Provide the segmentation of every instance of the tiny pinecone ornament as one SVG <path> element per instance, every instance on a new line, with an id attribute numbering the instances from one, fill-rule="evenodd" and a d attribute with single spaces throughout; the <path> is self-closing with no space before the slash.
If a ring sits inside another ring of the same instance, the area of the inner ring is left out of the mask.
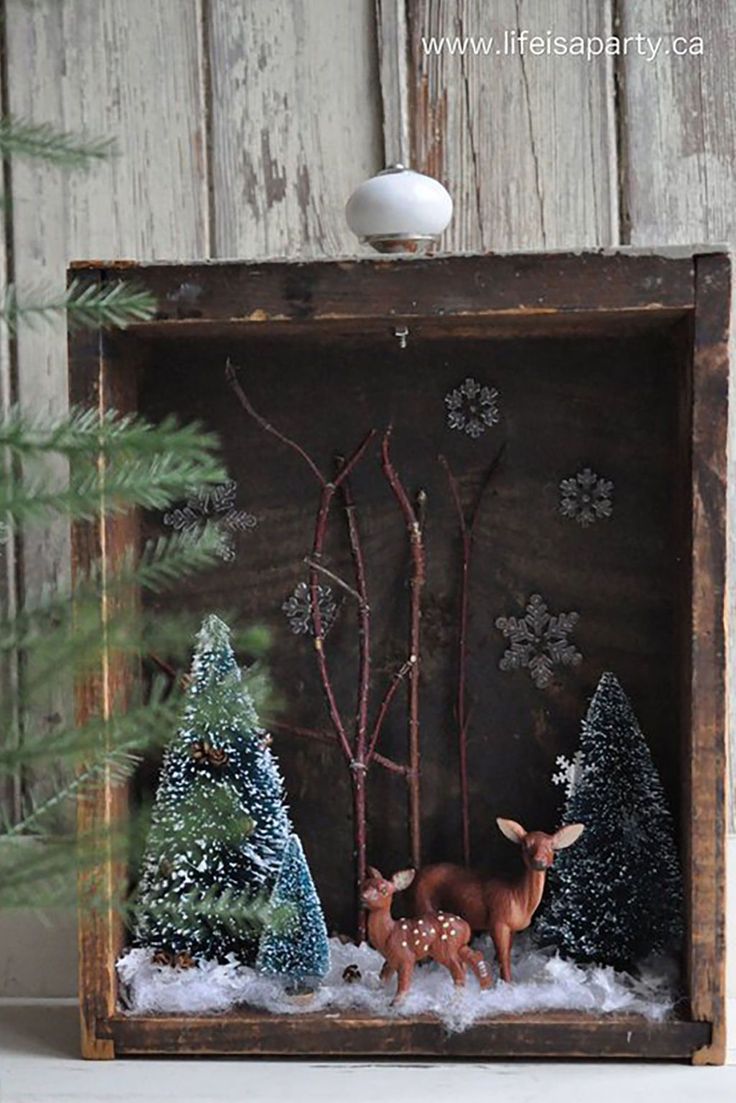
<path id="1" fill-rule="evenodd" d="M 585 832 L 575 847 L 560 852 L 549 875 L 549 889 L 533 929 L 538 942 L 556 946 L 562 954 L 576 960 L 629 968 L 650 953 L 674 950 L 682 934 L 683 898 L 681 876 L 673 825 L 661 781 L 627 695 L 613 673 L 603 673 L 582 728 L 579 752 L 585 766 L 568 796 L 562 822 L 584 822 Z"/>
<path id="2" fill-rule="evenodd" d="M 245 964 L 254 964 L 270 893 L 280 872 L 292 830 L 284 799 L 282 780 L 230 644 L 230 628 L 213 614 L 205 618 L 197 638 L 181 728 L 165 752 L 137 894 L 135 917 L 135 942 L 178 961 L 203 958 L 222 961 L 229 953 Z"/>
<path id="3" fill-rule="evenodd" d="M 294 834 L 290 839 L 270 901 L 272 924 L 265 929 L 262 935 L 255 968 L 262 973 L 281 976 L 298 986 L 315 986 L 324 976 L 331 965 L 327 930 L 321 906 L 299 838 Z"/>

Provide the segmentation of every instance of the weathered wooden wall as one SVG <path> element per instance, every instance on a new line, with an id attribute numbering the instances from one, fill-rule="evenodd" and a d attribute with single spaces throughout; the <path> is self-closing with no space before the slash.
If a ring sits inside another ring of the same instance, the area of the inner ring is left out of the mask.
<path id="1" fill-rule="evenodd" d="M 343 222 L 343 202 L 353 187 L 388 159 L 403 158 L 443 179 L 455 197 L 456 216 L 443 244 L 450 249 L 528 249 L 732 241 L 736 235 L 736 70 L 736 6 L 716 0 L 687 5 L 666 0 L 362 0 L 4 0 L 3 94 L 9 111 L 70 128 L 116 136 L 121 154 L 105 167 L 72 178 L 34 164 L 13 163 L 9 180 L 12 202 L 0 258 L 23 285 L 40 280 L 61 284 L 67 259 L 99 255 L 169 258 L 339 254 L 357 250 Z M 570 35 L 662 35 L 658 59 L 569 57 L 424 55 L 422 35 L 501 35 L 506 28 Z M 62 409 L 66 392 L 63 334 L 57 328 L 24 335 L 10 358 L 0 333 L 0 397 L 38 411 Z M 67 537 L 63 529 L 23 535 L 18 586 L 31 593 L 67 568 Z M 680 58 L 667 51 L 673 35 L 704 37 L 704 55 Z M 64 715 L 65 699 L 38 701 L 33 723 L 53 725 Z M 0 579 L 1 601 L 16 600 L 13 558 Z"/>

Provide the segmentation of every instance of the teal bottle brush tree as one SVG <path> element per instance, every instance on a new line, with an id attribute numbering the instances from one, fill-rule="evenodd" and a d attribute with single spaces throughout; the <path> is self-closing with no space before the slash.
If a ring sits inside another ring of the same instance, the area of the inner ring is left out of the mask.
<path id="1" fill-rule="evenodd" d="M 152 949 L 159 961 L 189 966 L 199 959 L 222 961 L 232 954 L 241 964 L 254 965 L 259 954 L 259 941 L 264 931 L 272 941 L 281 930 L 292 942 L 324 925 L 321 909 L 299 841 L 295 838 L 285 802 L 282 778 L 233 651 L 229 627 L 215 615 L 206 617 L 198 634 L 181 727 L 165 753 L 137 895 L 134 933 L 137 944 Z M 290 961 L 301 960 L 295 948 L 290 956 L 280 958 L 283 967 L 269 954 L 269 971 L 289 976 Z M 310 977 L 326 973 L 326 963 L 315 961 Z M 309 923 L 303 908 L 310 888 Z M 282 895 L 287 907 L 276 906 Z"/>
<path id="2" fill-rule="evenodd" d="M 535 924 L 535 935 L 540 942 L 557 946 L 562 954 L 575 960 L 629 968 L 650 954 L 676 950 L 683 929 L 683 890 L 673 821 L 656 767 L 628 697 L 614 674 L 604 672 L 591 702 L 584 724 L 562 822 L 585 822 L 585 833 L 575 847 L 562 851 L 550 873 L 548 892 Z"/>

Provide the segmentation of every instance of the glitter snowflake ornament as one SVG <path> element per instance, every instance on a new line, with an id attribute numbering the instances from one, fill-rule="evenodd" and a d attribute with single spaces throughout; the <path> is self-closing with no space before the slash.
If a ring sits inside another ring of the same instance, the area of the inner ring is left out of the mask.
<path id="1" fill-rule="evenodd" d="M 585 468 L 576 475 L 562 480 L 560 484 L 560 511 L 562 515 L 575 521 L 583 527 L 588 527 L 599 519 L 612 517 L 613 507 L 612 498 L 614 486 L 612 481 L 601 478 L 589 468 Z"/>
<path id="2" fill-rule="evenodd" d="M 303 581 L 298 583 L 291 595 L 284 601 L 281 607 L 294 634 L 314 634 L 312 619 L 310 589 L 309 584 Z M 318 597 L 318 605 L 321 616 L 323 635 L 327 634 L 334 623 L 338 610 L 338 605 L 331 587 L 319 585 L 317 589 Z"/>
<path id="3" fill-rule="evenodd" d="M 226 562 L 232 562 L 236 556 L 235 534 L 252 529 L 258 524 L 254 515 L 236 508 L 237 484 L 233 479 L 221 484 L 194 489 L 182 507 L 173 509 L 164 515 L 163 524 L 173 527 L 175 531 L 189 533 L 196 536 L 202 533 L 208 523 L 214 524 L 218 537 L 218 556 Z"/>
<path id="4" fill-rule="evenodd" d="M 464 432 L 473 439 L 480 437 L 486 430 L 499 422 L 500 416 L 498 401 L 499 395 L 496 389 L 480 383 L 471 377 L 467 377 L 460 386 L 450 391 L 444 398 L 447 409 L 447 421 L 449 428 Z"/>
<path id="5" fill-rule="evenodd" d="M 552 775 L 552 784 L 561 785 L 565 787 L 565 797 L 570 799 L 579 783 L 591 767 L 585 766 L 582 753 L 578 750 L 570 761 L 565 755 L 557 755 L 556 762 L 559 771 Z"/>
<path id="6" fill-rule="evenodd" d="M 568 638 L 580 618 L 577 612 L 549 614 L 547 605 L 539 594 L 534 594 L 530 597 L 524 617 L 498 617 L 495 624 L 509 642 L 509 646 L 500 660 L 499 667 L 504 671 L 527 669 L 536 687 L 544 690 L 551 682 L 553 677 L 553 669 L 556 665 L 575 666 L 582 662 L 582 656 Z"/>

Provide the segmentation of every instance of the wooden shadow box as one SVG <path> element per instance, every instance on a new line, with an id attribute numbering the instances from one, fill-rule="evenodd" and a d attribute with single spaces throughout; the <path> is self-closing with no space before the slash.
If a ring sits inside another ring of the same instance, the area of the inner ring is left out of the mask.
<path id="1" fill-rule="evenodd" d="M 311 647 L 289 630 L 281 606 L 305 570 L 319 491 L 306 465 L 245 415 L 224 378 L 227 359 L 238 365 L 252 402 L 268 420 L 304 445 L 324 468 L 370 430 L 393 425 L 393 459 L 408 490 L 425 489 L 426 580 L 423 592 L 420 688 L 422 860 L 461 859 L 458 749 L 453 731 L 460 559 L 460 534 L 439 453 L 448 457 L 463 495 L 472 500 L 492 456 L 505 447 L 477 521 L 471 581 L 467 679 L 472 712 L 468 734 L 470 839 L 474 861 L 494 867 L 505 861 L 504 843 L 493 824 L 498 813 L 550 831 L 560 815 L 560 791 L 549 783 L 557 754 L 573 754 L 588 701 L 603 670 L 614 670 L 634 703 L 678 825 L 687 909 L 682 968 L 685 995 L 674 1018 L 660 1022 L 612 1014 L 543 1012 L 491 1018 L 453 1035 L 430 1017 L 374 1017 L 353 1013 L 273 1015 L 248 1009 L 217 1015 L 130 1014 L 120 1008 L 114 967 L 127 936 L 115 913 L 86 915 L 80 921 L 82 1052 L 93 1059 L 138 1054 L 191 1054 L 487 1059 L 497 1057 L 684 1059 L 703 1064 L 724 1060 L 725 520 L 729 262 L 723 254 L 609 253 L 183 264 L 79 263 L 73 278 L 99 284 L 133 276 L 157 296 L 159 315 L 122 333 L 75 333 L 70 340 L 70 394 L 74 403 L 200 420 L 219 434 L 240 505 L 259 519 L 256 528 L 239 536 L 237 558 L 157 599 L 162 609 L 184 603 L 195 611 L 234 607 L 244 623 L 266 624 L 274 641 L 268 660 L 285 721 L 309 730 L 328 727 Z M 274 742 L 293 812 L 332 931 L 354 929 L 354 893 L 350 785 L 336 748 L 277 733 Z M 407 654 L 407 530 L 387 488 L 376 447 L 355 472 L 353 490 L 361 513 L 373 610 L 374 672 L 381 677 Z M 576 610 L 580 665 L 556 668 L 547 688 L 536 687 L 526 670 L 500 670 L 505 645 L 495 619 L 521 613 L 534 592 L 556 610 Z M 408 864 L 406 776 L 378 769 L 368 779 L 368 860 L 389 871 Z M 126 515 L 75 531 L 76 567 L 100 556 L 111 561 L 163 530 L 161 517 Z M 560 481 L 589 465 L 615 483 L 613 515 L 585 529 L 560 515 Z M 476 436 L 449 426 L 447 398 L 468 378 L 497 389 L 499 419 Z M 348 602 L 328 640 L 337 696 L 354 709 L 356 619 Z M 82 715 L 122 702 L 133 672 L 114 655 L 78 692 Z M 112 784 L 80 807 L 80 827 L 104 834 L 126 811 L 132 795 Z M 406 761 L 406 704 L 397 698 L 380 745 L 385 757 Z M 335 524 L 329 561 L 338 574 L 350 564 L 345 531 Z M 132 875 L 111 858 L 98 876 L 117 887 Z"/>

